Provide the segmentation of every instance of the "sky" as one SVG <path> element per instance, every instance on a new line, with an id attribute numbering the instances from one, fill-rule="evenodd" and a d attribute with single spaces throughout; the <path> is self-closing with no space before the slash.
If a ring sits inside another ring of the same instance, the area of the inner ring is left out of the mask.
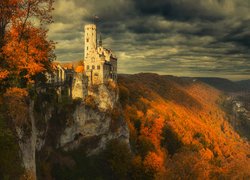
<path id="1" fill-rule="evenodd" d="M 53 13 L 54 23 L 49 26 L 49 38 L 57 42 L 56 49 L 57 61 L 67 62 L 72 61 L 83 60 L 83 55 L 84 43 L 83 39 L 84 31 L 84 25 L 93 22 L 93 16 L 96 15 L 100 18 L 96 21 L 98 28 L 98 32 L 102 32 L 103 46 L 112 50 L 118 58 L 118 73 L 124 73 L 128 74 L 146 72 L 179 76 L 206 77 L 221 77 L 233 80 L 250 79 L 250 0 L 56 0 Z"/>

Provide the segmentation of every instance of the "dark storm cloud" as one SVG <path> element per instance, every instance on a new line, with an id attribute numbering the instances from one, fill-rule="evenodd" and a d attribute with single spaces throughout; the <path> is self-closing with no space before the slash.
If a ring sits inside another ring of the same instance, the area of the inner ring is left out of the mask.
<path id="1" fill-rule="evenodd" d="M 240 45 L 242 45 L 250 49 L 250 19 L 249 19 L 241 22 L 239 26 L 235 28 L 230 32 L 224 38 L 225 41 L 230 42 L 230 41 L 238 43 Z M 250 51 L 247 52 L 250 53 Z"/>
<path id="2" fill-rule="evenodd" d="M 200 19 L 213 21 L 215 20 L 219 20 L 223 18 L 223 13 L 216 11 L 213 9 L 208 10 L 207 6 L 209 5 L 208 1 L 183 0 L 153 0 L 155 1 L 147 0 L 136 0 L 135 3 L 136 9 L 138 9 L 141 14 L 152 15 L 153 15 L 157 14 L 165 17 L 168 19 L 180 20 L 184 21 L 189 20 Z M 217 2 L 220 3 L 220 1 Z"/>
<path id="3" fill-rule="evenodd" d="M 119 59 L 119 73 L 154 72 L 165 74 L 170 74 L 184 76 L 220 76 L 235 79 L 250 78 L 250 4 L 250 0 L 139 0 L 107 0 L 103 1 L 99 0 L 61 0 L 56 2 L 54 15 L 55 23 L 50 26 L 50 37 L 58 42 L 56 52 L 59 60 L 65 61 L 78 60 L 83 59 L 83 25 L 87 23 L 93 22 L 93 16 L 96 15 L 100 17 L 97 24 L 102 34 L 104 46 L 110 48 L 115 52 Z"/>

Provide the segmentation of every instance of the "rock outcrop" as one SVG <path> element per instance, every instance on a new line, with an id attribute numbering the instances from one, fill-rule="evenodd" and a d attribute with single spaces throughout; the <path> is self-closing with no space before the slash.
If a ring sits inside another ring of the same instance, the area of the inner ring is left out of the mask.
<path id="1" fill-rule="evenodd" d="M 90 107 L 83 102 L 81 104 L 77 105 L 73 115 L 73 121 L 71 125 L 67 126 L 61 136 L 60 141 L 58 146 L 64 148 L 62 149 L 69 150 L 75 148 L 81 144 L 85 142 L 87 153 L 90 154 L 95 153 L 105 148 L 106 143 L 112 139 L 119 139 L 126 142 L 129 146 L 129 133 L 128 128 L 121 114 L 117 117 L 112 117 L 112 111 L 116 110 L 121 111 L 119 102 L 118 101 L 118 92 L 116 88 L 114 83 L 110 85 L 114 89 L 108 89 L 106 85 L 101 85 L 93 87 L 89 90 L 89 96 L 92 97 L 91 102 L 97 107 Z"/>
<path id="2" fill-rule="evenodd" d="M 16 129 L 19 139 L 19 144 L 24 166 L 27 171 L 32 173 L 36 178 L 36 153 L 44 150 L 46 146 L 51 148 L 69 151 L 75 149 L 81 145 L 84 146 L 88 155 L 95 154 L 103 150 L 108 142 L 113 139 L 118 139 L 125 142 L 129 145 L 129 131 L 126 123 L 123 117 L 118 98 L 118 90 L 115 84 L 111 84 L 107 85 L 101 85 L 89 88 L 88 95 L 85 100 L 68 100 L 73 103 L 66 106 L 64 106 L 63 97 L 59 99 L 57 95 L 53 94 L 56 97 L 50 97 L 46 91 L 43 95 L 38 94 L 38 98 L 34 100 L 30 100 L 29 107 L 29 129 L 17 128 Z M 47 99 L 42 96 L 48 96 Z M 67 110 L 70 106 L 71 110 Z"/>

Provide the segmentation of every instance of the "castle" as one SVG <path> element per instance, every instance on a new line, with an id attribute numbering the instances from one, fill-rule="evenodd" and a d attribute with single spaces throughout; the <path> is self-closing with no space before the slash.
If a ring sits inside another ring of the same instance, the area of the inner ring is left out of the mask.
<path id="1" fill-rule="evenodd" d="M 88 78 L 89 83 L 90 85 L 106 83 L 110 80 L 116 82 L 117 78 L 117 59 L 114 55 L 111 50 L 107 49 L 102 46 L 102 43 L 101 34 L 98 45 L 97 47 L 97 28 L 95 24 L 87 24 L 89 25 L 85 25 L 85 35 L 84 40 L 85 44 L 84 59 L 84 65 L 85 73 Z"/>
<path id="2" fill-rule="evenodd" d="M 52 84 L 59 84 L 62 86 L 67 86 L 69 93 L 68 93 L 73 99 L 80 98 L 84 99 L 88 94 L 88 87 L 95 85 L 99 85 L 107 83 L 110 81 L 117 82 L 117 59 L 114 55 L 110 49 L 107 49 L 102 46 L 102 42 L 101 35 L 100 36 L 98 46 L 97 43 L 97 28 L 95 24 L 87 24 L 84 28 L 85 32 L 84 37 L 85 48 L 84 49 L 84 58 L 81 62 L 74 66 L 75 65 L 71 64 L 70 68 L 68 63 L 67 65 L 60 63 L 54 63 L 54 71 L 51 73 L 46 73 L 47 83 Z"/>

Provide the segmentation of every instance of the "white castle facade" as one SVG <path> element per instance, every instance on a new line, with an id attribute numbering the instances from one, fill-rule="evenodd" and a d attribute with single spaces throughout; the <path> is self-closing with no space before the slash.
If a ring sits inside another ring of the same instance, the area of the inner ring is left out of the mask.
<path id="1" fill-rule="evenodd" d="M 97 28 L 95 24 L 87 24 L 84 28 L 85 32 L 84 37 L 84 41 L 85 45 L 84 50 L 84 60 L 74 65 L 73 66 L 73 62 L 71 65 L 67 64 L 67 65 L 60 63 L 53 63 L 53 72 L 45 74 L 47 79 L 47 83 L 59 86 L 65 86 L 69 91 L 69 95 L 74 99 L 80 98 L 83 99 L 88 95 L 88 87 L 95 85 L 105 84 L 111 81 L 117 83 L 117 59 L 114 55 L 110 49 L 107 49 L 102 46 L 102 41 L 101 36 L 97 46 Z"/>
<path id="2" fill-rule="evenodd" d="M 97 28 L 95 24 L 87 24 L 89 25 L 85 25 L 85 31 L 84 40 L 85 44 L 84 53 L 84 65 L 85 73 L 88 78 L 89 85 L 96 85 L 105 83 L 109 81 L 113 81 L 116 82 L 117 80 L 117 59 L 114 55 L 110 49 L 107 49 L 102 46 L 102 40 L 100 35 L 99 43 L 97 45 Z"/>

